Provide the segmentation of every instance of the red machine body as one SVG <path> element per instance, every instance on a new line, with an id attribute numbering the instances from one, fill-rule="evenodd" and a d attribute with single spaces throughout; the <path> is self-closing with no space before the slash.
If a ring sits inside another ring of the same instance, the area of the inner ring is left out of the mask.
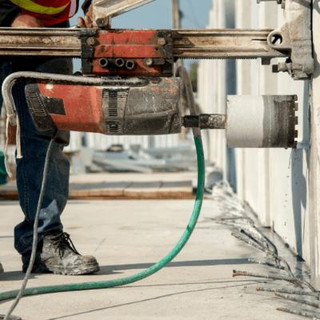
<path id="1" fill-rule="evenodd" d="M 54 123 L 58 125 L 59 129 L 63 130 L 82 131 L 105 133 L 105 126 L 102 105 L 102 88 L 91 86 L 70 85 L 52 84 L 44 84 L 40 83 L 38 86 L 40 96 L 45 97 L 47 102 L 51 101 L 51 104 L 48 104 L 47 109 Z"/>
<path id="2" fill-rule="evenodd" d="M 80 84 L 46 83 L 35 83 L 29 84 L 25 87 L 28 106 L 34 122 L 38 130 L 48 130 L 54 128 L 62 130 L 79 131 L 118 135 L 139 135 L 179 133 L 181 129 L 180 103 L 181 99 L 181 83 L 180 78 L 133 78 L 126 80 L 109 79 L 106 84 L 101 86 Z"/>
<path id="3" fill-rule="evenodd" d="M 173 68 L 172 39 L 172 35 L 169 31 L 149 30 L 111 30 L 105 31 L 99 30 L 93 37 L 87 36 L 82 39 L 82 69 L 84 74 L 94 74 L 99 76 L 104 75 L 108 76 L 112 75 L 123 76 L 172 76 Z"/>

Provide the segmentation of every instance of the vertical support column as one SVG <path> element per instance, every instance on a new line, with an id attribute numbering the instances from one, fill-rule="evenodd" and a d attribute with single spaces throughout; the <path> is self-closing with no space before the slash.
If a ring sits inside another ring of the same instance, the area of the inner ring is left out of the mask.
<path id="1" fill-rule="evenodd" d="M 259 195 L 258 214 L 262 225 L 268 227 L 272 226 L 271 220 L 270 209 L 271 196 L 270 191 L 271 184 L 270 177 L 271 166 L 270 159 L 271 153 L 274 153 L 278 151 L 271 151 L 267 149 L 257 151 L 258 165 L 258 170 L 261 178 L 258 186 L 259 190 Z M 259 71 L 257 82 L 259 87 L 258 88 L 260 94 L 274 94 L 278 93 L 278 87 L 277 76 L 271 72 L 271 65 L 262 66 L 260 61 L 254 62 L 261 65 L 256 66 Z M 275 3 L 261 3 L 257 6 L 258 14 L 255 16 L 259 18 L 257 28 L 274 28 L 280 24 L 276 13 L 280 11 L 277 4 Z M 273 11 L 273 15 L 269 13 Z M 286 94 L 285 90 L 282 94 Z"/>
<path id="2" fill-rule="evenodd" d="M 226 178 L 233 190 L 237 193 L 237 179 L 236 156 L 236 149 L 226 147 L 226 167 L 227 171 L 226 174 Z M 226 88 L 226 95 L 235 95 L 237 90 L 236 71 L 236 60 L 226 60 L 226 79 L 227 83 Z M 235 28 L 235 0 L 226 1 L 226 28 Z"/>
<path id="3" fill-rule="evenodd" d="M 226 90 L 226 62 L 222 60 L 201 60 L 198 74 L 200 83 L 199 86 L 199 102 L 203 112 L 225 114 Z M 207 158 L 214 162 L 216 168 L 226 174 L 226 147 L 225 130 L 210 130 L 205 137 L 205 149 Z M 209 28 L 214 29 L 218 29 L 225 28 L 226 24 L 226 0 L 215 0 L 210 14 Z"/>
<path id="4" fill-rule="evenodd" d="M 251 70 L 252 60 L 237 60 L 236 62 L 237 72 L 236 70 L 237 84 L 237 95 L 251 95 Z M 237 179 L 237 189 L 239 197 L 243 200 L 247 200 L 247 190 L 248 186 L 246 176 L 246 169 L 247 163 L 246 159 L 247 153 L 245 149 L 237 149 L 236 152 Z M 252 0 L 244 0 L 242 1 L 236 1 L 235 8 L 236 28 L 244 29 L 248 29 L 252 28 L 251 20 L 252 14 Z"/>
<path id="5" fill-rule="evenodd" d="M 172 0 L 172 25 L 173 29 L 180 29 L 181 27 L 181 25 L 180 20 L 181 22 L 180 15 L 180 7 L 179 0 Z"/>
<path id="6" fill-rule="evenodd" d="M 309 206 L 310 218 L 309 230 L 310 240 L 310 265 L 312 272 L 313 283 L 319 288 L 320 286 L 320 227 L 319 223 L 320 211 L 319 203 L 320 195 L 320 39 L 318 36 L 318 32 L 320 29 L 320 2 L 315 0 L 313 10 L 313 41 L 314 47 L 315 69 L 314 75 L 312 80 L 311 109 L 310 119 L 311 125 L 311 139 L 310 158 L 309 181 L 309 200 L 310 208 Z"/>

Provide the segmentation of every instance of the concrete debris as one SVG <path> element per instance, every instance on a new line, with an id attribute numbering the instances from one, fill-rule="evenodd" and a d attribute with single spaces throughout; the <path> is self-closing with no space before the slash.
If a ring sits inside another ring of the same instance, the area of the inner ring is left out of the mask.
<path id="1" fill-rule="evenodd" d="M 212 197 L 216 202 L 220 204 L 221 216 L 214 220 L 218 223 L 225 224 L 233 227 L 232 235 L 242 241 L 259 250 L 265 256 L 256 258 L 249 258 L 250 261 L 265 265 L 278 270 L 277 272 L 269 271 L 268 274 L 262 274 L 251 272 L 235 270 L 233 272 L 234 277 L 242 276 L 249 277 L 270 279 L 287 282 L 291 286 L 285 287 L 275 287 L 271 288 L 265 287 L 257 287 L 257 291 L 265 291 L 274 292 L 277 297 L 298 303 L 299 309 L 284 308 L 277 308 L 277 310 L 289 313 L 300 315 L 314 319 L 320 319 L 320 312 L 319 307 L 320 293 L 311 285 L 308 273 L 297 273 L 292 271 L 298 268 L 293 269 L 285 258 L 280 256 L 278 248 L 260 228 L 255 218 L 251 213 L 235 194 L 227 183 L 222 182 L 214 187 L 212 193 Z M 301 307 L 307 305 L 309 309 L 301 309 Z"/>
<path id="2" fill-rule="evenodd" d="M 311 312 L 313 311 L 303 310 L 292 309 L 284 308 L 277 308 L 278 311 L 280 311 L 288 313 L 302 316 L 313 319 L 314 320 L 320 320 L 320 315 L 319 313 Z"/>

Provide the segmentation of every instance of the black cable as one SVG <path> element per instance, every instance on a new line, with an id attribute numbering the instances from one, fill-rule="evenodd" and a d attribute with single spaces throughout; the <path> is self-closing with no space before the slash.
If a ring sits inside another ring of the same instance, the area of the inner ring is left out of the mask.
<path id="1" fill-rule="evenodd" d="M 44 195 L 46 189 L 47 179 L 49 167 L 49 162 L 53 147 L 53 146 L 57 132 L 56 132 L 50 142 L 47 149 L 44 166 L 42 182 L 38 201 L 36 213 L 34 222 L 33 231 L 33 238 L 31 255 L 28 267 L 19 292 L 10 308 L 5 317 L 4 320 L 10 320 L 10 316 L 17 306 L 22 298 L 33 268 L 36 256 L 37 251 L 38 239 L 38 230 L 39 218 L 43 201 Z"/>

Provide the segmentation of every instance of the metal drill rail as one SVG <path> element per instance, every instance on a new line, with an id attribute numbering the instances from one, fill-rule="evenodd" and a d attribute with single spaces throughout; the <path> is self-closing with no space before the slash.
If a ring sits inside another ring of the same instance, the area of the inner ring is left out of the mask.
<path id="1" fill-rule="evenodd" d="M 268 45 L 267 39 L 272 30 L 252 30 L 230 29 L 218 29 L 216 30 L 184 30 L 174 31 L 173 42 L 173 56 L 179 58 L 224 59 L 236 59 L 265 58 L 269 59 L 277 57 L 284 57 L 287 55 L 275 50 Z"/>
<path id="2" fill-rule="evenodd" d="M 38 56 L 71 57 L 81 57 L 81 42 L 80 37 L 81 33 L 79 29 L 58 29 L 30 28 L 26 29 L 10 28 L 0 28 L 0 55 L 5 56 Z"/>
<path id="3" fill-rule="evenodd" d="M 264 58 L 269 59 L 279 57 L 286 57 L 288 53 L 278 51 L 270 47 L 267 42 L 268 36 L 273 30 L 248 30 L 232 29 L 200 30 L 195 29 L 193 30 L 172 30 L 173 48 L 173 58 L 217 59 L 237 59 Z M 22 29 L 0 28 L 0 56 L 42 56 L 81 57 L 81 37 L 87 33 L 89 29 Z"/>

